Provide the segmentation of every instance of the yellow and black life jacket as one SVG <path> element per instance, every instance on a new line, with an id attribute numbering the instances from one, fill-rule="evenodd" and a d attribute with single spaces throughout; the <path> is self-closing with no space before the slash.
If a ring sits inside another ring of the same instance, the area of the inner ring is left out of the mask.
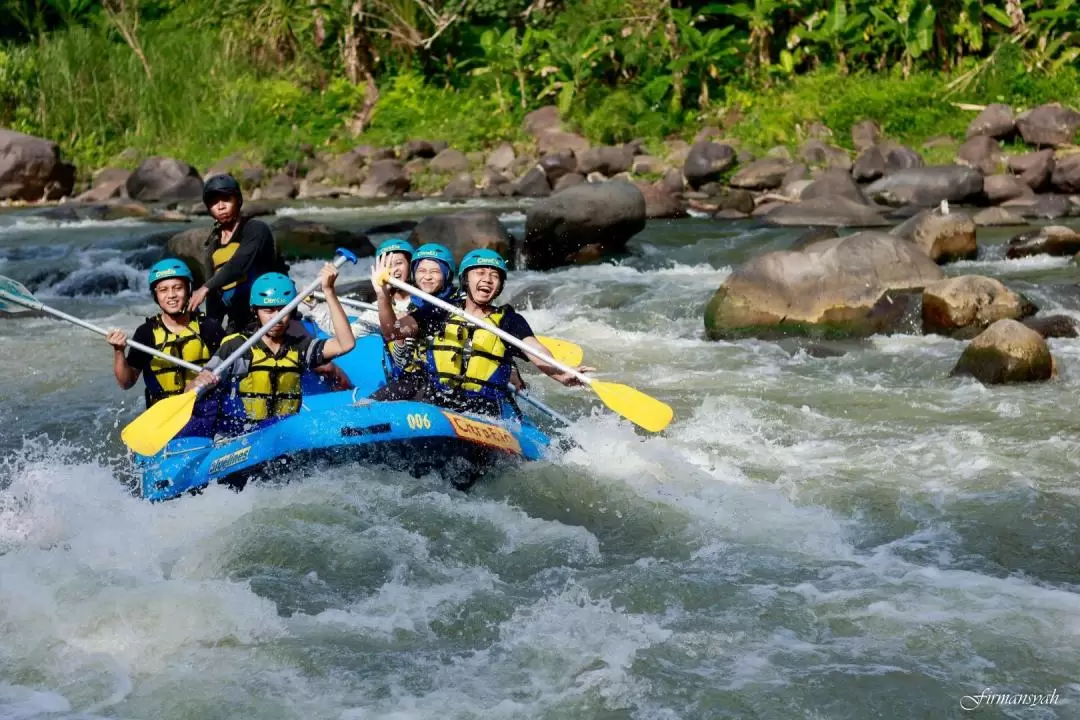
<path id="1" fill-rule="evenodd" d="M 273 417 L 285 417 L 299 412 L 302 399 L 302 362 L 298 347 L 287 347 L 280 357 L 274 357 L 261 342 L 251 348 L 252 358 L 248 373 L 237 382 L 237 395 L 242 402 L 248 420 L 257 421 Z M 240 335 L 234 335 L 226 339 L 223 344 L 233 337 L 247 337 Z"/>
<path id="2" fill-rule="evenodd" d="M 442 329 L 427 346 L 427 360 L 428 370 L 438 384 L 493 398 L 504 398 L 512 367 L 506 344 L 493 333 L 470 324 L 456 315 L 451 315 L 446 321 Z M 487 321 L 498 327 L 510 307 L 502 305 L 487 317 Z"/>
<path id="3" fill-rule="evenodd" d="M 219 240 L 215 240 L 215 246 L 211 256 L 213 268 L 213 273 L 217 273 L 236 253 L 240 245 L 239 238 L 240 227 L 238 226 L 227 244 L 221 245 Z M 223 286 L 220 290 L 224 292 L 234 289 L 247 279 L 242 277 L 241 279 Z"/>
<path id="4" fill-rule="evenodd" d="M 186 327 L 175 333 L 166 327 L 159 316 L 147 319 L 153 326 L 153 347 L 171 356 L 202 366 L 211 358 L 211 352 L 201 337 L 200 321 L 206 319 L 197 313 Z M 150 358 L 149 373 L 157 384 L 158 389 L 149 393 L 155 400 L 183 393 L 188 382 L 195 377 L 196 373 L 155 357 Z"/>

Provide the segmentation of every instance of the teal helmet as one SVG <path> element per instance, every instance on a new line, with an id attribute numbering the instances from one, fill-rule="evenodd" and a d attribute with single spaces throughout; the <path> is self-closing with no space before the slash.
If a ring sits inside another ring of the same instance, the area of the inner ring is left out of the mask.
<path id="1" fill-rule="evenodd" d="M 487 249 L 478 249 L 469 252 L 462 260 L 459 271 L 459 279 L 463 282 L 468 271 L 477 267 L 493 267 L 500 272 L 504 281 L 505 281 L 508 271 L 507 263 L 498 253 L 493 250 Z"/>
<path id="2" fill-rule="evenodd" d="M 188 284 L 189 292 L 194 281 L 193 275 L 187 264 L 180 260 L 175 258 L 167 258 L 156 263 L 149 269 L 148 276 L 148 283 L 153 297 L 155 283 L 170 278 L 182 278 L 186 280 Z"/>
<path id="3" fill-rule="evenodd" d="M 414 249 L 410 243 L 403 239 L 399 238 L 391 238 L 380 244 L 376 250 L 375 257 L 377 258 L 385 254 L 397 252 L 406 254 L 411 260 L 415 253 Z"/>
<path id="4" fill-rule="evenodd" d="M 288 276 L 276 272 L 272 272 L 259 276 L 252 285 L 250 293 L 250 306 L 257 308 L 276 308 L 285 306 L 297 296 L 296 286 Z"/>
<path id="5" fill-rule="evenodd" d="M 445 274 L 448 280 L 453 277 L 456 270 L 456 264 L 452 254 L 445 246 L 435 243 L 427 243 L 418 248 L 412 257 L 411 269 L 415 273 L 416 266 L 422 259 L 434 260 L 444 265 L 445 270 Z"/>

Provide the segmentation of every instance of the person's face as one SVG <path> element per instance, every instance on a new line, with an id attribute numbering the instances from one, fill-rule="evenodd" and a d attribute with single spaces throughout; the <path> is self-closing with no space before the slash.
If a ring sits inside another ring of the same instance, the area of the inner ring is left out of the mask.
<path id="1" fill-rule="evenodd" d="M 210 199 L 209 211 L 214 220 L 224 225 L 229 225 L 237 219 L 239 212 L 240 202 L 238 197 L 227 195 L 213 195 Z"/>
<path id="2" fill-rule="evenodd" d="M 490 304 L 502 290 L 502 281 L 501 274 L 497 269 L 490 267 L 480 267 L 469 270 L 466 276 L 467 291 L 470 298 L 478 305 Z"/>
<path id="3" fill-rule="evenodd" d="M 189 286 L 186 280 L 179 278 L 169 278 L 157 282 L 154 286 L 154 296 L 157 303 L 164 313 L 171 315 L 183 314 L 189 298 Z"/>
<path id="4" fill-rule="evenodd" d="M 439 292 L 443 289 L 444 278 L 441 266 L 436 260 L 424 259 L 417 264 L 414 273 L 414 280 L 416 285 L 422 290 L 430 294 L 435 294 Z"/>
<path id="5" fill-rule="evenodd" d="M 409 278 L 409 257 L 404 253 L 394 252 L 389 254 L 388 259 L 390 276 L 402 282 L 407 282 Z"/>
<path id="6" fill-rule="evenodd" d="M 267 336 L 276 341 L 280 341 L 285 335 L 291 319 L 287 316 L 277 323 L 267 332 Z M 282 308 L 268 308 L 260 307 L 256 309 L 256 316 L 260 326 L 265 326 Z"/>

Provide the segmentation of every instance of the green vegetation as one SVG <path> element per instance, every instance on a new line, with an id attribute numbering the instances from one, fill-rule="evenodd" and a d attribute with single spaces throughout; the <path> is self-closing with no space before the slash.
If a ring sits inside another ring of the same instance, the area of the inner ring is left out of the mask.
<path id="1" fill-rule="evenodd" d="M 54 139 L 84 172 L 109 163 L 132 164 L 124 149 L 181 157 L 202 168 L 232 152 L 246 152 L 278 167 L 307 149 L 335 151 L 360 143 L 396 144 L 410 138 L 442 139 L 467 152 L 507 139 L 524 141 L 518 128 L 526 111 L 556 103 L 570 123 L 595 142 L 620 142 L 643 136 L 653 148 L 664 137 L 690 137 L 703 125 L 716 124 L 754 149 L 800 142 L 809 122 L 820 121 L 837 131 L 836 142 L 848 145 L 847 127 L 865 117 L 879 121 L 888 134 L 912 143 L 945 133 L 959 138 L 972 115 L 952 104 L 1004 102 L 1023 108 L 1051 100 L 1079 106 L 1080 0 L 879 0 L 749 0 L 733 3 L 682 2 L 678 0 L 202 0 L 0 0 L 0 125 Z"/>

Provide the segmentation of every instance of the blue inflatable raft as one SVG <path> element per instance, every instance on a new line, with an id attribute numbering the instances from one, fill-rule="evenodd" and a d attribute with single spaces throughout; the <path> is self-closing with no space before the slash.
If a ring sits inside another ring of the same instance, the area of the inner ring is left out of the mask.
<path id="1" fill-rule="evenodd" d="M 336 361 L 354 385 L 354 390 L 332 392 L 317 376 L 304 376 L 304 400 L 300 412 L 240 436 L 217 438 L 177 438 L 155 456 L 134 456 L 141 478 L 141 497 L 153 501 L 168 500 L 217 482 L 241 487 L 248 479 L 278 476 L 298 464 L 326 464 L 357 461 L 402 470 L 418 475 L 438 471 L 457 487 L 468 487 L 480 476 L 500 465 L 543 458 L 552 439 L 526 417 L 508 416 L 500 420 L 449 411 L 427 403 L 405 401 L 373 402 L 367 397 L 385 382 L 382 338 L 370 336 L 359 339 L 354 350 Z"/>

